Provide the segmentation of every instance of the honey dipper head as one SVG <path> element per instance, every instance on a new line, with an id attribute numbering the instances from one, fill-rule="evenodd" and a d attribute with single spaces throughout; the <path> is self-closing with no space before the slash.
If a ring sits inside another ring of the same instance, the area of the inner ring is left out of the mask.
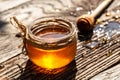
<path id="1" fill-rule="evenodd" d="M 77 27 L 81 34 L 82 33 L 89 33 L 89 31 L 93 30 L 94 26 L 94 18 L 92 16 L 88 15 L 82 15 L 84 16 L 80 16 L 77 20 L 77 24 L 76 22 L 77 26 Z"/>

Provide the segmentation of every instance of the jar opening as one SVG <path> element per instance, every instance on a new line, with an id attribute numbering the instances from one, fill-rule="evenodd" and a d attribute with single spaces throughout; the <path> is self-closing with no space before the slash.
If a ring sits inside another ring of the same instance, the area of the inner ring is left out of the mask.
<path id="1" fill-rule="evenodd" d="M 29 26 L 28 30 L 28 34 L 31 39 L 32 37 L 32 40 L 34 40 L 38 42 L 47 43 L 55 43 L 59 41 L 61 41 L 65 39 L 69 38 L 73 35 L 75 34 L 76 30 L 73 24 L 71 23 L 67 20 L 66 19 L 57 17 L 58 18 L 54 17 L 48 17 L 44 18 L 41 18 L 34 21 L 31 26 Z"/>

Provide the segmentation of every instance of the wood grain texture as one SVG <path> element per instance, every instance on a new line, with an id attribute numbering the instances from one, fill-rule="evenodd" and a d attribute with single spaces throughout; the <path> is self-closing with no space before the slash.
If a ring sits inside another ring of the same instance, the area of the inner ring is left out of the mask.
<path id="1" fill-rule="evenodd" d="M 12 16 L 16 16 L 22 23 L 26 25 L 26 27 L 34 20 L 40 17 L 44 16 L 48 16 L 52 15 L 61 16 L 68 18 L 75 24 L 76 18 L 81 15 L 87 13 L 89 14 L 92 10 L 96 8 L 102 1 L 103 0 L 27 0 L 23 1 L 23 0 L 18 1 L 14 0 L 2 0 L 0 4 L 3 4 L 2 5 L 10 2 L 11 3 L 5 7 L 1 8 L 0 9 L 0 79 L 7 80 L 89 80 L 87 79 L 96 80 L 118 80 L 120 79 L 120 75 L 119 64 L 116 66 L 108 70 L 101 73 L 100 72 L 106 69 L 120 61 L 120 44 L 119 42 L 112 44 L 109 48 L 109 42 L 103 44 L 95 49 L 90 49 L 84 46 L 86 43 L 86 41 L 82 41 L 78 40 L 77 47 L 77 54 L 74 61 L 68 65 L 66 70 L 58 74 L 53 75 L 43 74 L 35 71 L 36 69 L 40 70 L 42 70 L 30 62 L 28 56 L 21 53 L 22 44 L 22 40 L 20 37 L 16 37 L 16 34 L 20 32 L 13 26 L 9 23 L 9 18 Z M 110 7 L 108 10 L 113 10 L 120 9 L 119 2 L 119 0 L 115 0 L 115 1 Z M 115 41 L 120 40 L 120 35 L 115 34 L 112 38 L 111 41 Z M 98 39 L 94 33 L 91 39 L 92 40 L 97 41 Z M 107 55 L 110 49 L 111 51 L 112 49 L 112 55 L 108 56 Z M 106 18 L 107 18 L 105 14 L 100 18 L 102 20 Z M 101 36 L 100 39 L 101 39 L 105 36 Z M 10 5 L 13 3 L 15 3 L 14 5 Z M 99 77 L 103 76 L 102 77 L 102 78 Z M 111 73 L 110 75 L 108 74 Z"/>
<path id="2" fill-rule="evenodd" d="M 120 78 L 120 64 L 119 64 L 115 66 L 114 67 L 103 72 L 97 75 L 90 80 L 119 80 Z"/>

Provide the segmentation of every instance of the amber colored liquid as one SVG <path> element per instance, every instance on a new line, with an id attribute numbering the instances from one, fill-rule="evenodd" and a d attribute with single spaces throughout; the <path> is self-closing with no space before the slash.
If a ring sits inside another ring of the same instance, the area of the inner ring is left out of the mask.
<path id="1" fill-rule="evenodd" d="M 60 68 L 67 65 L 68 64 L 74 59 L 76 52 L 76 40 L 75 40 L 70 43 L 66 45 L 61 48 L 51 49 L 46 49 L 38 48 L 29 43 L 26 43 L 26 46 L 28 50 L 28 55 L 31 61 L 35 64 L 43 68 L 51 69 Z M 41 31 L 38 35 L 37 33 L 37 37 L 39 37 L 48 38 L 48 41 L 50 41 L 49 38 L 54 38 L 53 39 L 67 35 L 67 34 L 70 32 L 63 28 L 62 29 L 58 28 L 55 29 L 48 29 Z"/>

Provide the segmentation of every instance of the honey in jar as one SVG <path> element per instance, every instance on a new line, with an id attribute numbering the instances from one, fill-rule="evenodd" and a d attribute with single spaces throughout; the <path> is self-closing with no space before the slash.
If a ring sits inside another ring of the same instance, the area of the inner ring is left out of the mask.
<path id="1" fill-rule="evenodd" d="M 67 65 L 74 59 L 76 52 L 76 43 L 77 45 L 76 38 L 76 29 L 74 25 L 67 20 L 64 19 L 59 17 L 43 17 L 45 18 L 41 18 L 34 21 L 31 26 L 28 27 L 28 34 L 26 42 L 26 46 L 28 53 L 28 55 L 31 61 L 38 66 L 42 67 L 43 68 L 50 69 L 54 69 L 63 67 Z"/>

